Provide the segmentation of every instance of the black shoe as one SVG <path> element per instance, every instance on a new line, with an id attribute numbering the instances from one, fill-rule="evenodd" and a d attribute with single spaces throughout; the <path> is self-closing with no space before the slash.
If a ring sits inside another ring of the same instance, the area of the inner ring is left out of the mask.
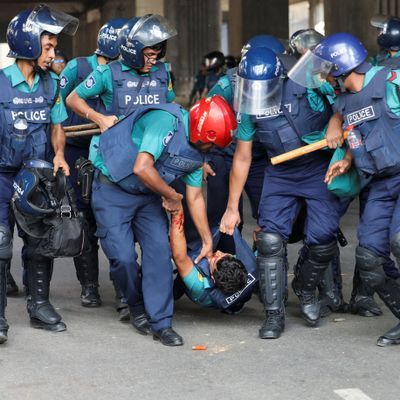
<path id="1" fill-rule="evenodd" d="M 41 329 L 53 332 L 61 332 L 67 330 L 65 323 L 61 321 L 62 317 L 57 313 L 52 305 L 48 301 L 41 304 L 36 303 L 32 305 L 28 299 L 28 311 L 30 315 L 30 323 L 33 328 L 37 329 Z"/>
<path id="2" fill-rule="evenodd" d="M 285 325 L 285 321 L 284 312 L 277 310 L 275 311 L 267 311 L 267 317 L 264 321 L 259 331 L 259 337 L 262 339 L 275 339 L 279 338 L 284 330 Z"/>
<path id="3" fill-rule="evenodd" d="M 86 284 L 82 285 L 82 289 L 80 299 L 81 297 L 81 302 L 82 306 L 87 307 L 100 307 L 102 303 L 101 299 L 98 292 L 98 284 L 93 283 L 91 284 Z"/>
<path id="4" fill-rule="evenodd" d="M 129 322 L 130 320 L 130 314 L 128 306 L 124 307 L 117 309 L 119 315 L 118 318 L 120 322 Z"/>
<path id="5" fill-rule="evenodd" d="M 184 344 L 183 338 L 178 334 L 171 328 L 164 328 L 157 331 L 153 331 L 153 339 L 155 340 L 159 340 L 163 345 L 168 346 L 180 346 Z"/>
<path id="6" fill-rule="evenodd" d="M 139 333 L 143 335 L 148 335 L 152 333 L 152 331 L 150 323 L 147 314 L 143 313 L 136 316 L 131 315 L 130 318 L 131 323 L 133 326 L 138 332 Z"/>
<path id="7" fill-rule="evenodd" d="M 321 311 L 320 304 L 315 294 L 315 293 L 304 291 L 302 291 L 300 297 L 299 296 L 301 310 L 303 318 L 310 326 L 316 326 L 321 316 Z"/>
<path id="8" fill-rule="evenodd" d="M 0 317 L 0 344 L 5 343 L 8 339 L 7 334 L 8 330 L 8 326 L 9 327 L 5 318 Z"/>
<path id="9" fill-rule="evenodd" d="M 61 321 L 58 322 L 54 324 L 49 324 L 40 320 L 35 318 L 31 318 L 30 321 L 31 326 L 36 329 L 41 329 L 53 332 L 61 332 L 66 330 L 67 328 L 65 323 Z"/>
<path id="10" fill-rule="evenodd" d="M 396 345 L 400 344 L 400 322 L 399 324 L 392 328 L 383 335 L 377 339 L 377 345 L 381 347 L 392 345 Z"/>
<path id="11" fill-rule="evenodd" d="M 378 304 L 374 300 L 373 296 L 356 296 L 351 299 L 349 307 L 351 313 L 366 317 L 371 317 L 378 316 L 382 315 L 382 311 Z"/>

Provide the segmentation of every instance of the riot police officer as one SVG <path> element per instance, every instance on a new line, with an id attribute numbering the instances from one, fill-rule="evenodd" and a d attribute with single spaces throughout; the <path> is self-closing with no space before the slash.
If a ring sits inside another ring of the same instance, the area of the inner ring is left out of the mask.
<path id="1" fill-rule="evenodd" d="M 97 223 L 97 233 L 103 249 L 111 264 L 111 273 L 127 299 L 131 313 L 131 323 L 139 333 L 146 335 L 151 333 L 165 345 L 170 346 L 183 345 L 183 340 L 171 327 L 173 309 L 171 252 L 168 241 L 168 221 L 162 206 L 168 211 L 176 211 L 182 197 L 169 184 L 181 176 L 187 185 L 186 198 L 192 217 L 204 244 L 199 259 L 212 252 L 212 240 L 207 221 L 204 200 L 201 192 L 203 153 L 215 145 L 223 147 L 231 142 L 236 123 L 232 111 L 220 96 L 205 99 L 191 109 L 189 122 L 188 113 L 177 105 L 158 105 L 142 107 L 101 135 L 98 147 L 91 149 L 91 158 L 96 168 L 96 173 L 93 185 L 92 204 Z M 141 274 L 136 259 L 134 239 L 138 241 L 142 251 Z"/>
<path id="2" fill-rule="evenodd" d="M 176 31 L 164 17 L 154 14 L 149 14 L 139 18 L 132 18 L 123 26 L 118 36 L 118 47 L 121 55 L 120 59 L 105 65 L 100 66 L 68 96 L 66 103 L 75 113 L 98 124 L 102 132 L 114 124 L 116 119 L 128 115 L 141 105 L 152 104 L 161 104 L 173 101 L 175 97 L 167 66 L 159 60 L 165 56 L 168 39 L 176 35 Z M 94 97 L 99 95 L 106 110 L 102 112 L 96 111 L 87 103 L 87 99 Z"/>
<path id="3" fill-rule="evenodd" d="M 71 91 L 75 88 L 93 71 L 98 67 L 118 58 L 119 54 L 117 39 L 122 26 L 129 20 L 125 18 L 115 18 L 104 24 L 98 32 L 97 47 L 93 55 L 86 57 L 79 57 L 70 61 L 62 73 L 60 84 L 62 97 L 64 101 Z M 97 239 L 94 234 L 96 230 L 95 220 L 89 202 L 83 199 L 81 194 L 82 190 L 78 185 L 78 170 L 72 167 L 70 180 L 78 196 L 78 205 L 80 212 L 84 215 L 88 228 L 88 237 L 91 244 L 91 249 L 74 259 L 77 277 L 81 285 L 81 304 L 86 307 L 96 307 L 101 305 L 101 300 L 98 291 L 98 281 L 99 267 Z M 67 142 L 65 154 L 68 164 L 74 167 L 79 157 L 88 158 L 91 137 L 81 137 L 79 138 L 67 138 Z M 70 111 L 68 120 L 64 122 L 64 126 L 78 125 L 88 123 L 89 121 Z M 95 96 L 87 100 L 88 104 L 96 111 L 102 111 L 102 103 L 99 96 Z M 118 309 L 121 313 L 126 311 L 126 306 L 119 300 Z M 117 295 L 118 299 L 122 297 Z"/>
<path id="4" fill-rule="evenodd" d="M 359 271 L 359 276 L 364 285 L 375 290 L 394 315 L 400 319 L 400 287 L 397 280 L 384 273 L 383 264 L 392 252 L 399 263 L 400 257 L 400 234 L 398 208 L 400 188 L 400 162 L 398 124 L 400 116 L 398 90 L 400 83 L 398 76 L 400 71 L 382 67 L 372 67 L 366 61 L 367 51 L 360 41 L 350 34 L 341 33 L 328 36 L 320 43 L 303 63 L 303 69 L 310 71 L 309 64 L 316 75 L 320 70 L 316 65 L 323 65 L 324 73 L 330 83 L 341 88 L 342 92 L 335 104 L 336 112 L 332 123 L 337 126 L 351 127 L 347 142 L 347 152 L 344 159 L 333 164 L 326 175 L 326 181 L 330 182 L 334 177 L 346 172 L 353 162 L 369 192 L 358 228 L 358 236 L 359 244 L 356 250 L 356 261 Z M 400 344 L 400 323 L 379 338 L 377 344 L 381 346 Z M 334 138 L 339 146 L 343 143 L 343 139 Z"/>
<path id="5" fill-rule="evenodd" d="M 286 244 L 300 206 L 304 202 L 307 208 L 307 214 L 304 233 L 306 249 L 305 260 L 301 267 L 297 283 L 302 315 L 309 325 L 316 326 L 321 315 L 320 305 L 315 292 L 324 271 L 337 251 L 336 234 L 338 227 L 338 201 L 328 190 L 323 180 L 330 158 L 325 152 L 318 152 L 282 165 L 267 165 L 264 176 L 263 190 L 259 208 L 259 217 L 258 221 L 261 231 L 256 234 L 257 256 L 261 292 L 263 299 L 266 318 L 259 332 L 260 338 L 267 339 L 279 338 L 284 329 L 285 318 L 284 301 Z M 270 157 L 303 146 L 302 136 L 315 131 L 323 131 L 332 113 L 318 92 L 307 90 L 289 79 L 282 77 L 283 69 L 279 60 L 271 50 L 266 48 L 249 49 L 242 59 L 238 67 L 237 86 L 242 89 L 235 92 L 237 110 L 241 115 L 237 137 L 238 141 L 230 177 L 229 197 L 227 209 L 221 221 L 220 230 L 232 235 L 234 226 L 239 223 L 238 203 L 251 162 L 252 138 L 256 135 Z"/>
<path id="6" fill-rule="evenodd" d="M 219 79 L 224 73 L 225 57 L 223 53 L 219 51 L 213 51 L 208 53 L 204 57 L 204 63 L 206 68 L 207 74 L 205 80 L 205 86 L 203 91 L 201 97 L 207 96 L 208 92 L 212 89 Z"/>
<path id="7" fill-rule="evenodd" d="M 400 22 L 399 18 L 392 16 L 376 16 L 371 19 L 371 25 L 378 29 L 377 43 L 381 50 L 377 55 L 370 60 L 371 64 L 385 66 L 395 69 L 399 68 L 400 62 Z"/>
<path id="8" fill-rule="evenodd" d="M 74 34 L 78 26 L 78 19 L 44 5 L 40 5 L 33 10 L 25 10 L 12 19 L 7 30 L 7 42 L 10 48 L 9 56 L 15 58 L 16 62 L 0 72 L 1 88 L 0 98 L 2 118 L 0 134 L 1 138 L 0 173 L 1 187 L 0 206 L 0 342 L 7 340 L 8 325 L 5 319 L 5 267 L 12 254 L 12 238 L 9 226 L 10 200 L 13 193 L 13 178 L 21 167 L 24 160 L 33 157 L 44 159 L 53 157 L 54 172 L 61 168 L 69 176 L 69 168 L 64 158 L 65 137 L 61 124 L 67 116 L 63 102 L 58 92 L 57 77 L 54 73 L 48 71 L 55 54 L 57 43 L 57 35 L 62 31 L 69 34 Z M 66 330 L 65 325 L 49 301 L 49 288 L 52 269 L 52 259 L 37 255 L 35 251 L 35 239 L 24 234 L 23 260 L 28 274 L 28 298 L 27 305 L 32 327 L 56 331 Z"/>

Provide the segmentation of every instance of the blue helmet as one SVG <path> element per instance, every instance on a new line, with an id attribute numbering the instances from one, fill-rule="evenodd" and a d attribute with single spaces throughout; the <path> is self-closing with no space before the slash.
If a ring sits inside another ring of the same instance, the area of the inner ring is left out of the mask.
<path id="1" fill-rule="evenodd" d="M 279 107 L 281 101 L 283 77 L 283 67 L 281 62 L 277 56 L 271 49 L 264 47 L 255 47 L 249 49 L 240 61 L 237 72 L 237 82 L 235 86 L 234 105 L 235 111 L 252 115 L 265 113 L 267 109 L 274 107 Z"/>
<path id="2" fill-rule="evenodd" d="M 368 54 L 367 51 L 361 42 L 354 36 L 348 33 L 335 33 L 325 38 L 317 45 L 313 51 L 314 55 L 332 64 L 332 67 L 329 73 L 334 77 L 339 77 L 347 74 L 359 68 L 359 72 L 361 72 Z"/>
<path id="3" fill-rule="evenodd" d="M 258 35 L 253 37 L 243 46 L 242 51 L 242 57 L 250 48 L 261 47 L 265 47 L 271 49 L 276 55 L 284 53 L 285 49 L 283 45 L 280 40 L 275 37 L 271 35 L 265 34 L 261 34 L 263 35 Z"/>
<path id="4" fill-rule="evenodd" d="M 109 59 L 116 59 L 119 55 L 118 40 L 118 36 L 122 27 L 127 23 L 128 19 L 126 18 L 116 18 L 110 20 L 103 25 L 100 29 L 98 33 L 96 54 L 105 57 Z"/>
<path id="5" fill-rule="evenodd" d="M 21 12 L 11 20 L 8 26 L 6 36 L 10 50 L 7 56 L 20 59 L 35 60 L 41 55 L 41 35 L 46 32 L 50 34 L 57 35 L 62 32 L 70 35 L 74 35 L 79 25 L 79 20 L 63 12 L 52 9 L 45 5 L 41 4 L 32 10 L 26 10 Z"/>
<path id="6" fill-rule="evenodd" d="M 388 16 L 390 17 L 382 16 L 376 16 L 371 19 L 371 24 L 379 29 L 379 33 L 377 38 L 377 42 L 380 47 L 386 50 L 399 51 L 400 49 L 400 19 L 396 17 Z"/>
<path id="7" fill-rule="evenodd" d="M 136 17 L 129 20 L 122 28 L 118 37 L 118 45 L 121 56 L 125 64 L 133 68 L 142 68 L 144 64 L 143 48 L 151 47 L 161 51 L 157 58 L 160 59 L 164 57 L 166 52 L 166 41 L 177 34 L 175 28 L 162 16 L 155 14 L 148 14 L 140 18 Z"/>
<path id="8" fill-rule="evenodd" d="M 25 162 L 22 168 L 17 174 L 14 179 L 13 185 L 14 191 L 13 199 L 14 207 L 17 211 L 24 216 L 33 217 L 41 217 L 53 214 L 57 206 L 49 192 L 49 188 L 56 179 L 53 175 L 53 165 L 47 161 L 32 159 Z"/>

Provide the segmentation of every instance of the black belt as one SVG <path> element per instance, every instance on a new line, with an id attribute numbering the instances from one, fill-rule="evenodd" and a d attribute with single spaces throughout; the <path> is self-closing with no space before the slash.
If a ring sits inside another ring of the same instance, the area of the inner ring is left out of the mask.
<path id="1" fill-rule="evenodd" d="M 98 179 L 100 183 L 105 184 L 111 185 L 115 185 L 115 183 L 111 181 L 108 177 L 103 174 L 98 170 L 96 170 L 97 179 Z"/>

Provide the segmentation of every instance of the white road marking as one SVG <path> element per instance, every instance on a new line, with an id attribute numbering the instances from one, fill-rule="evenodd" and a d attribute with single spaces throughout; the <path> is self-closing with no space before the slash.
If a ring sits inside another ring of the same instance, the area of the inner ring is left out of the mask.
<path id="1" fill-rule="evenodd" d="M 373 400 L 358 388 L 350 388 L 348 389 L 340 389 L 334 390 L 334 393 L 341 397 L 342 399 L 347 400 Z"/>

